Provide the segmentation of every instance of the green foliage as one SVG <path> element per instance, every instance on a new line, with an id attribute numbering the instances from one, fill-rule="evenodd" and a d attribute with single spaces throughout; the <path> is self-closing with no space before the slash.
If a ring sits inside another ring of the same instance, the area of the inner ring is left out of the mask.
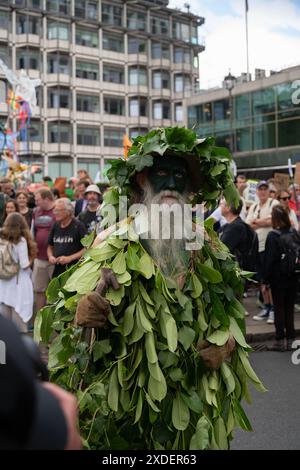
<path id="1" fill-rule="evenodd" d="M 196 258 L 181 291 L 172 283 L 168 281 L 138 241 L 124 241 L 112 236 L 96 247 L 87 250 L 84 260 L 50 283 L 48 290 L 49 305 L 40 311 L 35 321 L 35 339 L 50 344 L 49 363 L 53 381 L 76 394 L 79 400 L 80 426 L 86 449 L 151 449 L 170 450 L 229 449 L 233 429 L 238 426 L 251 431 L 251 425 L 240 404 L 243 399 L 249 400 L 248 381 L 252 382 L 258 390 L 265 390 L 250 364 L 248 357 L 249 347 L 245 341 L 242 321 L 244 314 L 243 306 L 235 297 L 235 292 L 241 292 L 242 276 L 230 256 L 211 232 L 212 243 L 206 242 Z M 78 300 L 98 283 L 102 266 L 112 268 L 121 284 L 118 290 L 107 289 L 106 297 L 113 307 L 105 328 L 97 330 L 89 342 L 86 329 L 75 327 L 73 321 Z M 236 348 L 230 362 L 223 363 L 219 370 L 214 371 L 204 368 L 196 349 L 197 341 L 205 339 L 221 347 L 228 339 L 230 333 L 236 339 Z"/>

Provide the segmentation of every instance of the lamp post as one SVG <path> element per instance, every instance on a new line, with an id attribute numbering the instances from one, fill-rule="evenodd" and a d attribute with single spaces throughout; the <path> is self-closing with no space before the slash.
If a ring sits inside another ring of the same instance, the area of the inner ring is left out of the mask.
<path id="1" fill-rule="evenodd" d="M 229 70 L 228 76 L 227 74 L 224 79 L 224 83 L 225 87 L 229 92 L 229 103 L 230 123 L 230 151 L 233 155 L 234 149 L 234 144 L 233 123 L 233 106 L 232 89 L 234 88 L 236 81 L 236 77 L 233 76 Z"/>

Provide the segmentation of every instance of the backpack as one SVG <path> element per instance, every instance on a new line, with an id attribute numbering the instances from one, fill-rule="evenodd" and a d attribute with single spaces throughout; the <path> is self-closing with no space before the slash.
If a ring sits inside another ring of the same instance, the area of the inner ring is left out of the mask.
<path id="1" fill-rule="evenodd" d="M 259 244 L 257 234 L 247 223 L 243 222 L 244 226 L 246 230 L 246 241 L 244 249 L 240 254 L 240 264 L 242 269 L 246 271 L 257 272 L 257 264 Z"/>
<path id="2" fill-rule="evenodd" d="M 274 230 L 278 235 L 279 233 L 278 241 L 280 248 L 280 264 L 279 269 L 281 276 L 288 277 L 292 277 L 296 275 L 300 275 L 300 235 L 296 230 L 292 229 L 286 233 L 282 233 L 278 230 Z"/>
<path id="3" fill-rule="evenodd" d="M 13 256 L 13 248 L 11 243 L 7 240 L 0 238 L 0 279 L 6 280 L 11 278 L 18 274 L 20 267 L 18 262 L 16 262 Z"/>

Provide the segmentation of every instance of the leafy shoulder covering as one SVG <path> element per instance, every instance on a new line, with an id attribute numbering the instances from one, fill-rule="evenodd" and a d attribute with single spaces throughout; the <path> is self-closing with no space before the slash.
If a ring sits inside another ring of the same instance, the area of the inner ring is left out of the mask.
<path id="1" fill-rule="evenodd" d="M 244 339 L 244 308 L 236 298 L 242 291 L 242 274 L 226 248 L 218 239 L 208 223 L 207 228 L 210 239 L 193 259 L 182 290 L 164 276 L 143 247 L 132 229 L 130 220 L 98 246 L 87 250 L 83 260 L 50 283 L 47 293 L 49 305 L 40 311 L 35 322 L 35 340 L 50 344 L 49 365 L 53 381 L 76 394 L 79 401 L 81 433 L 84 437 L 85 447 L 91 449 L 150 449 L 165 450 L 228 449 L 234 428 L 238 426 L 251 431 L 251 425 L 241 405 L 243 399 L 250 400 L 248 381 L 252 382 L 257 389 L 263 391 L 264 387 L 250 365 L 248 355 L 250 348 Z M 99 280 L 101 267 L 110 267 L 116 275 L 121 288 L 116 291 L 108 289 L 106 296 L 112 306 L 106 328 L 91 332 L 74 326 L 73 322 L 77 304 L 81 296 L 94 289 Z M 231 334 L 236 339 L 236 348 L 230 361 L 224 362 L 218 371 L 206 370 L 196 350 L 198 342 L 205 339 L 221 347 Z"/>

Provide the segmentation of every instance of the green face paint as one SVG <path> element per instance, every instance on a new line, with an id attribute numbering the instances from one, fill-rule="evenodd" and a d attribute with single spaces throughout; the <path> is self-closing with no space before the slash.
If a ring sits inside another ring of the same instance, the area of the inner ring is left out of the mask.
<path id="1" fill-rule="evenodd" d="M 153 166 L 149 170 L 149 180 L 156 194 L 164 190 L 171 190 L 176 191 L 181 194 L 185 191 L 187 186 L 188 172 L 187 165 L 186 161 L 182 158 L 178 157 L 172 157 L 168 158 L 154 158 L 154 162 Z"/>

